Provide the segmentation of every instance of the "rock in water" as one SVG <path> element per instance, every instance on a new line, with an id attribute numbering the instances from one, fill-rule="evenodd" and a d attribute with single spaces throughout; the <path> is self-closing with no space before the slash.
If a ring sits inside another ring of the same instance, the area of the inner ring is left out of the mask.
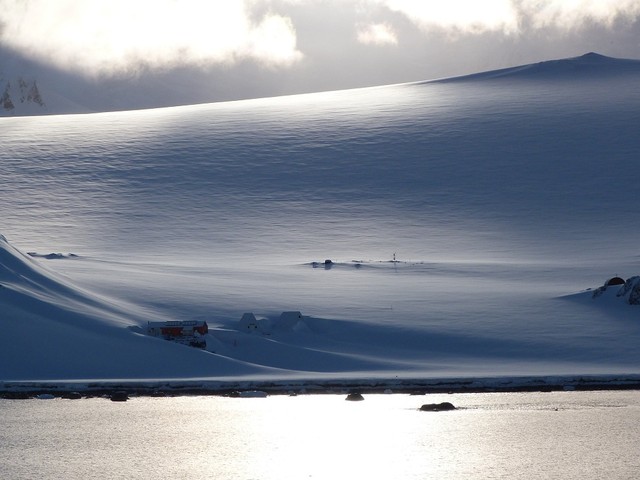
<path id="1" fill-rule="evenodd" d="M 110 400 L 114 402 L 124 402 L 128 400 L 128 396 L 127 392 L 123 391 L 116 391 L 110 396 Z"/>
<path id="2" fill-rule="evenodd" d="M 345 400 L 350 401 L 360 401 L 364 400 L 364 397 L 359 393 L 352 393 L 348 394 Z"/>
<path id="3" fill-rule="evenodd" d="M 420 411 L 435 411 L 433 412 L 441 411 L 445 411 L 456 410 L 456 407 L 452 404 L 448 402 L 441 402 L 443 403 L 433 404 L 425 404 L 420 407 Z"/>

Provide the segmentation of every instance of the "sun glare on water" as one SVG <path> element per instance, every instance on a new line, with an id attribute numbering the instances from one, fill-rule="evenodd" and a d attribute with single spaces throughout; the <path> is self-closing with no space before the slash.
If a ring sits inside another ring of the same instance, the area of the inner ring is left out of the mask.
<path id="1" fill-rule="evenodd" d="M 364 394 L 364 401 L 347 402 L 344 395 L 271 396 L 264 398 L 183 397 L 163 398 L 132 398 L 124 404 L 100 398 L 80 400 L 0 400 L 5 415 L 0 422 L 2 436 L 0 474 L 4 478 L 92 478 L 189 479 L 236 478 L 269 480 L 328 479 L 448 479 L 509 478 L 527 480 L 533 476 L 574 480 L 609 478 L 633 478 L 638 465 L 634 447 L 637 437 L 638 404 L 635 392 L 554 392 L 548 393 L 460 394 L 440 395 Z M 452 402 L 458 409 L 446 412 L 420 412 L 420 404 L 445 400 Z M 26 444 L 34 455 L 20 455 Z"/>

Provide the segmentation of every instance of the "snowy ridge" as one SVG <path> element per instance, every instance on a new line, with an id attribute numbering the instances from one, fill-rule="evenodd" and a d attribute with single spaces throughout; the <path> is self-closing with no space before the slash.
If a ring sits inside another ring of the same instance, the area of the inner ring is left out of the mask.
<path id="1" fill-rule="evenodd" d="M 22 116 L 120 111 L 165 107 L 175 105 L 188 105 L 212 101 L 209 83 L 200 81 L 197 85 L 176 85 L 158 78 L 129 78 L 125 80 L 112 79 L 99 82 L 89 82 L 76 78 L 66 78 L 61 72 L 51 71 L 25 63 L 0 49 L 0 116 Z M 619 78 L 633 78 L 640 74 L 640 60 L 613 58 L 591 52 L 578 57 L 548 61 L 451 78 L 424 81 L 416 84 L 473 82 L 499 79 L 537 82 L 542 81 L 567 82 Z M 229 97 L 228 93 L 221 93 L 223 99 Z"/>
<path id="2" fill-rule="evenodd" d="M 117 324 L 123 321 L 116 316 L 109 312 L 113 310 L 106 302 L 102 302 L 46 269 L 10 245 L 4 236 L 0 235 L 0 280 L 5 301 L 2 306 L 10 309 L 11 307 L 28 312 L 39 309 L 35 304 L 44 304 L 61 307 L 70 310 L 100 310 L 103 317 L 111 318 Z M 12 317 L 9 312 L 6 317 Z M 7 301 L 10 297 L 13 301 Z"/>
<path id="3" fill-rule="evenodd" d="M 461 82 L 503 79 L 530 81 L 585 81 L 628 76 L 640 76 L 640 60 L 613 58 L 591 52 L 581 56 L 565 59 L 547 61 L 474 74 L 439 80 L 437 82 Z"/>

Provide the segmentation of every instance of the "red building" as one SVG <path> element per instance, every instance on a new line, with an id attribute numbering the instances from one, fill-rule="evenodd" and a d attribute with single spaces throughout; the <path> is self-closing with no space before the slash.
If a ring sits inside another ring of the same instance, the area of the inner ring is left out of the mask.
<path id="1" fill-rule="evenodd" d="M 207 345 L 202 337 L 209 332 L 207 321 L 167 321 L 165 322 L 148 322 L 147 334 L 151 336 L 164 338 L 164 339 L 186 344 L 196 347 L 203 348 Z"/>

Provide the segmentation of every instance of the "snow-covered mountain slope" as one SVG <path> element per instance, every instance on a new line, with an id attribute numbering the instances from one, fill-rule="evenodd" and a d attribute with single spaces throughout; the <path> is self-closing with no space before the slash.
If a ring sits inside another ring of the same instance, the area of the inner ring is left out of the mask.
<path id="1" fill-rule="evenodd" d="M 535 333 L 515 326 L 477 326 L 473 329 L 403 323 L 394 326 L 381 323 L 318 318 L 303 316 L 292 322 L 275 317 L 262 319 L 255 330 L 235 321 L 215 326 L 206 337 L 207 347 L 203 351 L 145 335 L 147 321 L 172 320 L 124 301 L 89 293 L 12 248 L 3 237 L 0 241 L 0 302 L 3 308 L 2 365 L 0 375 L 3 381 L 113 381 L 194 380 L 292 380 L 377 378 L 388 381 L 411 378 L 635 373 L 635 346 L 639 329 L 636 312 L 626 302 L 613 300 L 613 286 L 595 303 L 588 300 L 596 297 L 590 292 L 567 296 L 568 302 L 537 298 L 539 313 L 554 311 L 560 328 L 540 325 Z M 517 305 L 529 303 L 529 308 L 536 308 L 532 301 L 524 302 L 512 293 L 504 296 L 504 302 L 512 302 L 511 311 L 518 312 Z M 479 313 L 471 322 L 486 321 L 486 313 Z M 160 284 L 154 295 L 164 294 Z M 455 313 L 451 308 L 449 321 L 454 321 Z M 473 303 L 482 306 L 478 298 Z"/>
<path id="2" fill-rule="evenodd" d="M 0 116 L 14 116 L 122 111 L 230 100 L 239 98 L 235 88 L 239 85 L 258 96 L 274 95 L 286 88 L 299 88 L 275 72 L 263 72 L 266 79 L 263 85 L 257 80 L 239 71 L 236 78 L 227 78 L 225 82 L 212 81 L 210 76 L 184 69 L 156 72 L 141 71 L 124 77 L 84 77 L 57 70 L 49 66 L 34 63 L 0 47 L 0 96 L 4 95 L 5 100 L 0 106 Z M 458 77 L 437 80 L 444 83 L 501 79 L 529 81 L 581 82 L 607 78 L 637 76 L 640 69 L 640 61 L 607 57 L 593 52 L 579 57 L 549 61 Z M 19 88 L 21 82 L 27 83 L 27 88 Z M 33 95 L 34 84 L 40 96 Z M 41 101 L 31 101 L 26 98 L 39 98 Z"/>
<path id="3" fill-rule="evenodd" d="M 576 59 L 553 62 L 550 75 L 517 73 L 530 81 L 478 78 L 134 112 L 0 119 L 3 231 L 14 247 L 2 241 L 1 317 L 8 333 L 0 338 L 0 379 L 157 378 L 180 377 L 236 378 L 245 375 L 264 378 L 364 378 L 639 373 L 640 310 L 609 290 L 594 299 L 593 290 L 616 274 L 628 279 L 640 272 L 640 214 L 634 207 L 640 191 L 636 178 L 640 103 L 639 73 L 633 68 L 614 74 L 617 62 L 597 58 L 602 75 L 571 70 Z M 206 352 L 141 335 L 146 322 L 156 320 L 208 321 Z M 249 333 L 242 329 L 240 317 L 250 311 L 272 330 Z M 302 311 L 303 319 L 289 326 L 277 323 L 282 311 Z M 26 257 L 15 250 L 39 253 Z"/>
<path id="4" fill-rule="evenodd" d="M 199 351 L 137 334 L 129 327 L 145 323 L 151 316 L 133 306 L 87 292 L 43 267 L 8 244 L 5 238 L 0 236 L 0 297 L 2 329 L 0 379 L 5 380 L 112 379 L 135 378 L 144 379 L 182 377 L 189 371 L 189 376 L 241 375 L 260 372 L 264 370 L 218 356 L 204 355 Z"/>

